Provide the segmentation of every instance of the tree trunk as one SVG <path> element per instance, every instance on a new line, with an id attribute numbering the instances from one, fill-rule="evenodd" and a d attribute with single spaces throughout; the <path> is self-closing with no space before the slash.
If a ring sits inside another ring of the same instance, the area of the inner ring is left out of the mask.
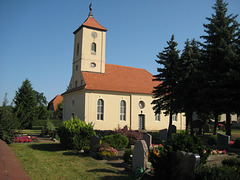
<path id="1" fill-rule="evenodd" d="M 189 121 L 190 113 L 188 112 L 186 112 L 186 126 L 185 130 L 187 133 L 188 129 L 190 120 Z"/>
<path id="2" fill-rule="evenodd" d="M 215 116 L 214 129 L 213 135 L 216 135 L 217 133 L 218 119 L 218 114 L 216 113 L 213 115 Z"/>
<path id="3" fill-rule="evenodd" d="M 231 121 L 231 117 L 230 113 L 226 113 L 226 127 L 225 125 L 226 129 L 226 135 L 231 136 L 231 126 L 230 125 Z"/>
<path id="4" fill-rule="evenodd" d="M 167 135 L 169 141 L 171 139 L 170 134 L 170 128 L 172 124 L 172 114 L 173 116 L 172 107 L 170 110 L 169 125 Z"/>
<path id="5" fill-rule="evenodd" d="M 194 133 L 192 125 L 193 119 L 193 112 L 191 112 L 190 115 L 189 119 L 190 123 L 189 121 L 190 125 L 190 135 L 192 135 L 193 137 Z"/>

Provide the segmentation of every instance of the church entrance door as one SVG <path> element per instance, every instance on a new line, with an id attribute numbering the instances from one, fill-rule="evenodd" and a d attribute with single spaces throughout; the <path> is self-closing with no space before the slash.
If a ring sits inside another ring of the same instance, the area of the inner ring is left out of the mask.
<path id="1" fill-rule="evenodd" d="M 143 114 L 139 114 L 138 119 L 138 130 L 144 130 L 145 128 L 145 115 Z"/>

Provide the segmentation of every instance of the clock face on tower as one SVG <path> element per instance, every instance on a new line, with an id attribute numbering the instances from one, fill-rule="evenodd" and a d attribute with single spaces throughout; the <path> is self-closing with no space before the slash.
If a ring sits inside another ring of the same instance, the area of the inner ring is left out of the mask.
<path id="1" fill-rule="evenodd" d="M 96 32 L 92 32 L 91 35 L 94 39 L 97 38 L 97 33 Z"/>

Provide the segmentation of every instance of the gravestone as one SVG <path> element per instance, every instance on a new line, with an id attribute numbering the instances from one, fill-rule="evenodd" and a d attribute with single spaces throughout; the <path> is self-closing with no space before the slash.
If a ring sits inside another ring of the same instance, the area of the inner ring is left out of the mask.
<path id="1" fill-rule="evenodd" d="M 148 148 L 149 149 L 152 144 L 152 136 L 151 135 L 147 133 L 143 133 L 143 141 L 144 139 L 146 143 Z"/>
<path id="2" fill-rule="evenodd" d="M 200 156 L 197 154 L 189 153 L 182 151 L 178 152 L 172 152 L 171 160 L 172 162 L 172 172 L 171 179 L 178 179 L 182 180 L 184 179 L 193 180 L 195 179 L 195 175 L 198 165 L 199 167 L 200 161 Z"/>
<path id="3" fill-rule="evenodd" d="M 135 145 L 133 155 L 132 168 L 132 172 L 135 173 L 136 168 L 143 168 L 143 171 L 145 171 L 147 167 L 148 161 L 148 148 L 146 142 L 143 140 L 138 141 Z"/>
<path id="4" fill-rule="evenodd" d="M 163 129 L 159 131 L 160 141 L 167 141 L 167 129 Z"/>
<path id="5" fill-rule="evenodd" d="M 230 136 L 225 135 L 220 133 L 217 133 L 217 148 L 219 149 L 223 149 L 224 150 L 229 148 L 230 140 Z"/>
<path id="6" fill-rule="evenodd" d="M 98 149 L 100 145 L 100 140 L 99 136 L 92 136 L 90 139 L 90 154 L 91 156 L 95 156 Z"/>
<path id="7" fill-rule="evenodd" d="M 197 133 L 198 134 L 202 134 L 202 124 L 203 124 L 202 120 L 194 120 L 193 122 L 192 120 L 192 125 L 193 131 Z"/>
<path id="8" fill-rule="evenodd" d="M 169 130 L 170 132 L 169 131 L 170 134 L 170 138 L 172 134 L 176 134 L 176 126 L 175 125 L 171 125 Z"/>
<path id="9" fill-rule="evenodd" d="M 205 123 L 202 127 L 203 131 L 203 135 L 205 133 L 209 133 L 210 131 L 210 125 L 206 123 L 206 125 Z"/>

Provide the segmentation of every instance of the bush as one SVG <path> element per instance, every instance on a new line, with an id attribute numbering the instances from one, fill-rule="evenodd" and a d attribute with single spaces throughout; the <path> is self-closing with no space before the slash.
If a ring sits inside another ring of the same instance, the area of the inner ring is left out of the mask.
<path id="1" fill-rule="evenodd" d="M 130 149 L 125 149 L 125 152 L 123 156 L 123 159 L 125 163 L 132 165 L 133 155 L 133 149 L 129 148 Z"/>
<path id="2" fill-rule="evenodd" d="M 99 149 L 98 155 L 102 158 L 106 157 L 110 157 L 117 156 L 118 155 L 118 151 L 112 147 L 108 144 L 103 142 L 100 146 Z"/>
<path id="3" fill-rule="evenodd" d="M 61 144 L 67 148 L 70 149 L 82 150 L 83 148 L 84 147 L 89 145 L 89 141 L 90 137 L 95 135 L 95 133 L 91 124 L 87 124 L 83 121 L 80 120 L 76 118 L 74 119 L 72 118 L 71 120 L 67 121 L 66 121 L 59 127 L 58 132 L 60 139 Z"/>
<path id="4" fill-rule="evenodd" d="M 182 131 L 178 134 L 173 134 L 171 144 L 173 151 L 180 151 L 191 152 L 195 154 L 200 154 L 201 164 L 205 164 L 210 153 L 210 150 L 204 151 L 204 147 L 200 138 L 195 135 L 193 136 L 191 136 L 187 133 L 189 132 Z"/>
<path id="5" fill-rule="evenodd" d="M 122 148 L 126 148 L 129 142 L 128 138 L 118 133 L 118 134 L 113 135 L 109 135 L 102 138 L 103 142 L 107 143 L 114 148 L 118 149 Z"/>
<path id="6" fill-rule="evenodd" d="M 50 131 L 54 131 L 55 129 L 55 127 L 53 123 L 48 119 L 45 123 L 44 128 L 45 133 L 46 135 L 49 134 Z"/>
<path id="7" fill-rule="evenodd" d="M 229 159 L 224 159 L 222 162 L 223 165 L 232 166 L 236 166 L 240 167 L 240 160 L 235 158 L 231 158 Z"/>
<path id="8" fill-rule="evenodd" d="M 207 141 L 208 145 L 216 145 L 217 143 L 217 136 L 216 135 L 213 135 L 209 136 Z"/>
<path id="9" fill-rule="evenodd" d="M 236 148 L 240 148 L 240 138 L 237 138 L 234 142 L 233 147 Z"/>
<path id="10" fill-rule="evenodd" d="M 122 129 L 118 127 L 118 129 L 115 129 L 114 133 L 116 134 L 119 133 L 127 137 L 129 141 L 129 142 L 128 146 L 133 145 L 137 144 L 135 143 L 142 139 L 142 134 L 141 132 L 137 132 L 130 129 L 129 130 L 127 126 L 126 126 Z"/>
<path id="11" fill-rule="evenodd" d="M 216 166 L 203 166 L 199 168 L 197 173 L 196 174 L 196 180 L 210 179 L 213 180 L 238 180 L 240 179 L 240 175 L 238 171 L 237 171 L 235 167 L 225 166 L 227 165 L 222 166 L 218 166 L 214 165 Z"/>

